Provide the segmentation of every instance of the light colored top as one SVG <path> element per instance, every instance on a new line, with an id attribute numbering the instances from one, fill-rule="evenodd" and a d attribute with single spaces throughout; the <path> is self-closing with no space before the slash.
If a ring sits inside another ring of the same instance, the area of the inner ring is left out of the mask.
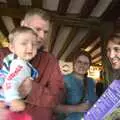
<path id="1" fill-rule="evenodd" d="M 76 77 L 75 77 L 74 73 L 73 73 L 66 75 L 64 78 L 65 87 L 67 91 L 65 92 L 67 92 L 67 96 L 65 100 L 65 104 L 68 105 L 76 105 L 81 103 L 82 102 L 90 102 L 88 103 L 92 104 L 96 101 L 97 97 L 95 91 L 95 83 L 93 79 L 88 77 L 86 78 L 87 80 L 87 93 L 82 101 L 81 100 L 83 96 L 83 92 L 84 94 L 83 89 L 84 89 L 83 86 L 84 88 L 83 84 L 83 80 L 81 80 Z M 78 112 L 75 112 L 68 114 L 66 118 L 63 120 L 81 120 L 84 114 L 85 113 Z"/>
<path id="2" fill-rule="evenodd" d="M 3 72 L 4 70 L 4 77 L 5 75 L 4 79 L 1 78 L 0 82 L 2 86 L 3 90 L 3 94 L 5 99 L 5 103 L 6 101 L 9 105 L 10 101 L 11 101 L 15 99 L 20 99 L 21 97 L 20 93 L 19 93 L 18 89 L 22 83 L 26 78 L 31 77 L 34 79 L 38 76 L 38 72 L 28 61 L 22 60 L 14 55 L 15 54 L 9 54 L 8 56 L 4 58 L 3 62 L 3 66 L 1 71 Z"/>

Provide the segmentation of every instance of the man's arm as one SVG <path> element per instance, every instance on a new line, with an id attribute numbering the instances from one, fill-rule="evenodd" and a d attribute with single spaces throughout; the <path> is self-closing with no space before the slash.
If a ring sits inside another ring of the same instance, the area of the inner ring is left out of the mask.
<path id="1" fill-rule="evenodd" d="M 31 105 L 32 104 L 43 107 L 53 107 L 60 102 L 62 97 L 63 97 L 64 91 L 63 75 L 61 74 L 59 66 L 57 61 L 53 56 L 48 54 L 49 53 L 43 53 L 40 58 L 40 61 L 38 63 L 37 69 L 38 68 L 40 72 L 40 75 L 37 80 L 33 81 L 33 86 L 32 91 L 28 98 L 27 99 L 27 103 L 28 101 Z M 39 57 L 35 59 L 35 63 L 37 63 L 37 61 L 39 58 Z M 33 66 L 35 66 L 34 64 Z"/>
<path id="2" fill-rule="evenodd" d="M 51 74 L 49 77 L 49 80 L 44 89 L 43 94 L 44 92 L 43 96 L 47 98 L 48 97 L 49 102 L 48 102 L 51 106 L 55 106 L 56 104 L 60 104 L 61 100 L 62 101 L 64 94 L 64 88 L 63 77 L 60 71 L 59 64 L 58 66 L 57 60 L 55 64 L 54 62 L 54 66 L 51 67 L 51 72 L 50 70 Z M 42 99 L 43 101 L 44 104 L 44 98 Z"/>

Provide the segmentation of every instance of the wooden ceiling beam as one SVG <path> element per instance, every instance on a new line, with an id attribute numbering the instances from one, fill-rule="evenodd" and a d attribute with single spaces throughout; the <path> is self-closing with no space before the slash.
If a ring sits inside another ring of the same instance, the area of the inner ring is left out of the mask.
<path id="1" fill-rule="evenodd" d="M 50 41 L 50 46 L 49 51 L 52 52 L 56 39 L 60 28 L 60 25 L 55 23 L 53 23 L 52 32 L 50 38 L 51 38 Z"/>
<path id="2" fill-rule="evenodd" d="M 65 15 L 67 10 L 69 6 L 69 4 L 71 0 L 60 0 L 59 2 L 58 9 L 57 10 L 58 14 L 63 15 Z"/>
<path id="3" fill-rule="evenodd" d="M 78 29 L 77 27 L 74 27 L 69 34 L 64 45 L 60 51 L 59 52 L 57 56 L 58 59 L 60 59 L 63 54 L 70 44 L 72 40 L 73 40 L 77 33 Z"/>
<path id="4" fill-rule="evenodd" d="M 5 25 L 2 19 L 0 17 L 0 29 L 5 36 L 7 37 L 8 35 L 8 30 L 7 30 Z"/>
<path id="5" fill-rule="evenodd" d="M 97 49 L 98 49 L 99 46 L 101 46 L 101 42 L 99 42 L 88 52 L 91 53 Z"/>
<path id="6" fill-rule="evenodd" d="M 35 8 L 42 8 L 43 4 L 43 0 L 32 0 L 32 7 Z"/>
<path id="7" fill-rule="evenodd" d="M 83 7 L 82 8 L 81 12 L 80 13 L 80 17 L 86 17 L 84 18 L 88 17 L 96 5 L 100 0 L 86 0 L 86 1 Z"/>
<path id="8" fill-rule="evenodd" d="M 100 23 L 100 19 L 99 19 L 95 17 L 90 18 L 92 17 L 90 17 L 86 19 L 87 18 L 79 18 L 75 15 L 71 14 L 69 17 L 69 15 L 63 16 L 65 15 L 62 16 L 54 12 L 48 11 L 47 11 L 51 16 L 52 17 L 52 21 L 59 21 L 63 22 L 61 21 L 71 22 L 82 23 L 80 24 L 85 23 L 99 25 Z M 6 16 L 4 15 L 8 16 L 21 18 L 24 14 L 25 12 L 29 10 L 29 7 L 21 6 L 19 7 L 21 8 L 8 8 L 0 6 L 0 16 Z"/>
<path id="9" fill-rule="evenodd" d="M 120 11 L 120 0 L 112 0 L 111 4 L 109 6 L 102 16 L 101 15 L 101 20 L 112 21 L 116 21 L 117 19 L 120 15 L 118 12 Z"/>
<path id="10" fill-rule="evenodd" d="M 97 57 L 101 56 L 101 53 L 100 53 L 96 54 L 96 55 L 92 57 L 92 60 L 96 59 Z"/>
<path id="11" fill-rule="evenodd" d="M 17 8 L 19 7 L 19 3 L 18 0 L 7 0 L 8 7 L 12 7 Z"/>
<path id="12" fill-rule="evenodd" d="M 71 61 L 74 55 L 78 53 L 82 47 L 83 50 L 84 49 L 94 40 L 98 38 L 97 37 L 100 35 L 98 33 L 92 30 L 91 29 L 88 33 L 79 43 L 72 51 L 66 58 L 66 61 Z M 94 33 L 94 34 L 93 35 L 93 33 Z"/>
<path id="13" fill-rule="evenodd" d="M 0 16 L 9 16 L 13 18 L 20 18 L 20 19 L 24 16 L 25 12 L 29 9 L 24 7 L 23 8 L 21 7 L 22 8 L 17 9 L 19 8 L 0 8 Z"/>
<path id="14" fill-rule="evenodd" d="M 51 14 L 52 18 L 53 23 L 54 22 L 58 22 L 57 23 L 62 25 L 77 26 L 86 28 L 87 26 L 87 28 L 90 27 L 97 29 L 99 29 L 100 25 L 100 20 L 95 18 L 89 18 L 85 19 L 81 18 L 77 18 L 70 16 L 72 17 L 65 16 L 61 16 L 57 14 L 53 13 L 55 14 Z M 17 18 L 22 19 L 24 15 L 26 12 L 27 10 L 28 12 L 28 8 L 20 6 L 22 7 L 18 9 L 16 8 L 0 8 L 0 16 L 9 16 L 13 18 Z M 50 13 L 52 13 L 51 11 Z"/>
<path id="15" fill-rule="evenodd" d="M 71 26 L 79 27 L 84 28 L 90 28 L 99 29 L 100 25 L 99 24 L 89 23 L 85 21 L 75 21 L 67 20 L 63 19 L 65 20 L 61 19 L 63 20 L 54 19 L 53 21 L 58 23 L 62 25 Z"/>
<path id="16" fill-rule="evenodd" d="M 99 36 L 99 32 L 97 31 L 92 30 L 90 31 L 89 32 L 85 37 L 86 38 L 83 38 L 82 42 L 83 40 L 82 45 L 79 46 L 79 48 L 82 47 L 80 48 L 85 49 L 95 40 L 97 40 L 95 39 Z M 81 44 L 81 43 L 80 42 L 80 44 Z"/>
<path id="17" fill-rule="evenodd" d="M 98 60 L 94 62 L 91 63 L 94 64 L 94 65 L 102 61 L 101 60 L 100 58 L 99 60 Z"/>

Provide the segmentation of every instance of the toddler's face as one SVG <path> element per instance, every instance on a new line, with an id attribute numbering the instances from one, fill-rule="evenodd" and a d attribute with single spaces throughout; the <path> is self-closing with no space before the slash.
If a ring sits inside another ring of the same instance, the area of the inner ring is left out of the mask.
<path id="1" fill-rule="evenodd" d="M 37 43 L 37 36 L 36 36 L 30 32 L 24 32 L 26 33 L 21 33 L 15 36 L 15 38 L 14 42 L 10 44 L 10 50 L 20 58 L 24 60 L 27 60 L 28 61 L 32 59 L 37 53 L 38 46 Z"/>

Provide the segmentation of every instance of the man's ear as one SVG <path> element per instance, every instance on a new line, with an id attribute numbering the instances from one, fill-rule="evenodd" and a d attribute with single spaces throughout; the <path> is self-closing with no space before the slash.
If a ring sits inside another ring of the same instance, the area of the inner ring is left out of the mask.
<path id="1" fill-rule="evenodd" d="M 24 26 L 24 21 L 23 19 L 20 23 L 21 26 Z"/>

